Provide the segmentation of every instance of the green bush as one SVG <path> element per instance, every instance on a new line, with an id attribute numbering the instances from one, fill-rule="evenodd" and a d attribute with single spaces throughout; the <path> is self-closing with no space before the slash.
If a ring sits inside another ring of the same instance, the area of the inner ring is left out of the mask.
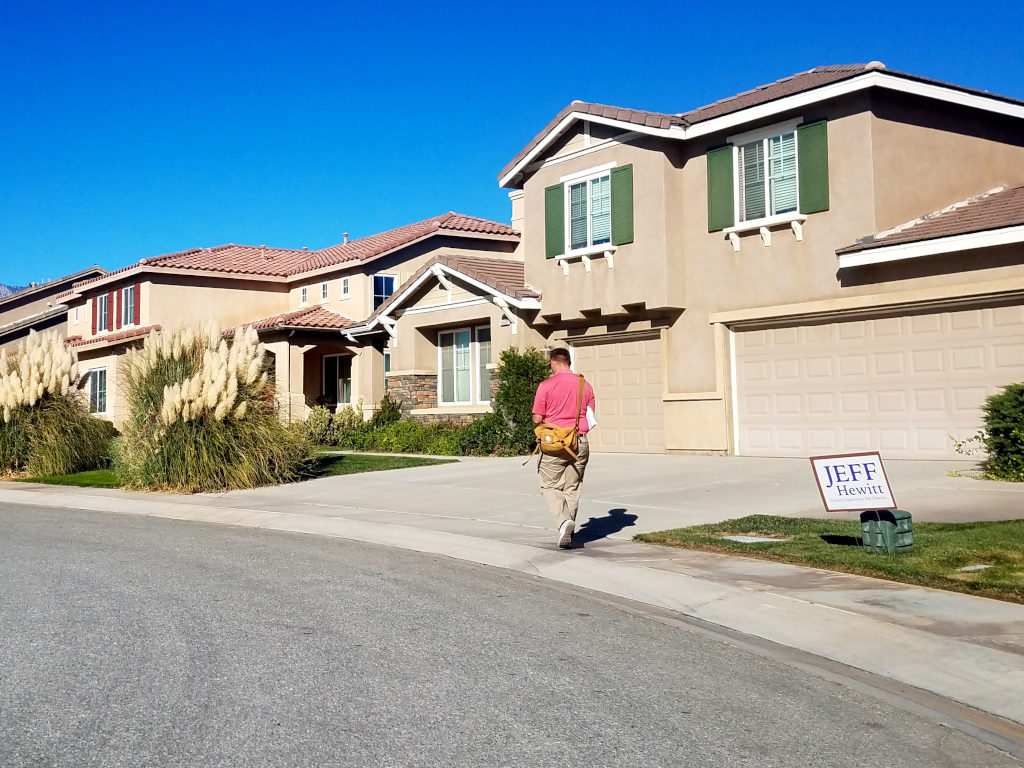
<path id="1" fill-rule="evenodd" d="M 362 428 L 365 423 L 363 417 L 363 401 L 360 397 L 355 406 L 347 405 L 332 416 L 326 440 L 326 444 L 337 446 L 346 446 L 350 443 L 349 436 L 354 432 Z"/>
<path id="2" fill-rule="evenodd" d="M 505 430 L 504 440 L 498 441 L 495 447 L 506 446 L 506 452 L 510 455 L 530 454 L 536 443 L 532 418 L 532 409 L 537 386 L 550 375 L 547 355 L 534 348 L 527 348 L 521 352 L 513 348 L 508 348 L 501 353 L 497 371 L 498 387 L 494 399 L 494 411 Z"/>
<path id="3" fill-rule="evenodd" d="M 981 439 L 989 455 L 986 469 L 990 476 L 1000 479 L 1018 481 L 1024 481 L 1024 383 L 1007 385 L 1003 392 L 987 398 L 983 407 L 985 418 L 985 425 Z"/>
<path id="4" fill-rule="evenodd" d="M 315 444 L 333 444 L 331 440 L 332 422 L 332 414 L 325 406 L 317 405 L 311 409 L 304 423 L 305 433 L 309 440 Z"/>
<path id="5" fill-rule="evenodd" d="M 513 455 L 510 444 L 510 432 L 502 418 L 497 413 L 490 413 L 464 427 L 459 436 L 459 454 L 477 456 L 502 455 Z"/>
<path id="6" fill-rule="evenodd" d="M 361 450 L 403 453 L 418 453 L 438 455 L 459 455 L 458 435 L 462 427 L 449 421 L 437 423 L 426 423 L 408 420 L 403 420 L 385 425 L 379 429 L 366 431 L 363 437 Z"/>

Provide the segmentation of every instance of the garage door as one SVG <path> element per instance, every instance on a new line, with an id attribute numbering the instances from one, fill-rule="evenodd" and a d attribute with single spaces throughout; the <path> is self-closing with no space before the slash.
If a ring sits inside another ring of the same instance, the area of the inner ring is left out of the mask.
<path id="1" fill-rule="evenodd" d="M 662 453 L 664 449 L 664 433 L 662 399 L 662 344 L 660 338 L 575 345 L 572 350 L 575 371 L 583 374 L 594 387 L 597 401 L 599 426 L 590 434 L 591 451 L 643 453 Z"/>
<path id="2" fill-rule="evenodd" d="M 878 449 L 885 458 L 957 458 L 951 436 L 961 439 L 974 434 L 981 427 L 981 406 L 985 398 L 1010 383 L 1024 381 L 1024 306 L 1009 306 L 734 333 L 738 453 L 745 455 L 800 456 Z"/>

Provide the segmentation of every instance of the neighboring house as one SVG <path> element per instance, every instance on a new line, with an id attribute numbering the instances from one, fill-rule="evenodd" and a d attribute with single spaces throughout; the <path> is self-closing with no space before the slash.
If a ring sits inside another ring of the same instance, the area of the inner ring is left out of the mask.
<path id="1" fill-rule="evenodd" d="M 543 296 L 533 327 L 552 344 L 570 344 L 576 368 L 596 385 L 600 425 L 591 438 L 594 450 L 796 456 L 879 450 L 887 458 L 954 458 L 953 442 L 978 431 L 984 398 L 1024 375 L 1024 102 L 890 70 L 873 64 L 820 67 L 682 114 L 662 114 L 573 101 L 499 175 L 500 185 L 512 188 L 513 224 L 523 235 L 524 282 Z"/>
<path id="2" fill-rule="evenodd" d="M 334 409 L 362 401 L 368 415 L 385 393 L 387 372 L 394 357 L 403 367 L 392 372 L 397 395 L 406 401 L 406 413 L 424 418 L 463 417 L 487 408 L 480 389 L 466 395 L 466 374 L 472 386 L 493 367 L 487 340 L 493 338 L 505 346 L 537 338 L 501 324 L 508 315 L 502 302 L 522 303 L 528 293 L 522 282 L 522 264 L 517 262 L 518 233 L 511 226 L 451 213 L 317 251 L 232 245 L 193 250 L 146 259 L 103 276 L 79 282 L 61 299 L 81 320 L 66 342 L 78 351 L 81 368 L 87 372 L 91 409 L 119 424 L 127 413 L 117 374 L 118 358 L 152 331 L 211 320 L 227 331 L 238 326 L 253 326 L 272 357 L 280 416 L 289 421 L 303 418 L 317 402 Z M 425 270 L 450 286 L 442 296 L 433 295 L 422 277 Z M 466 296 L 474 291 L 488 293 L 488 306 L 476 306 Z M 518 285 L 489 280 L 491 276 L 520 281 Z M 424 301 L 434 306 L 433 314 L 419 306 Z M 391 297 L 399 291 L 401 304 Z"/>
<path id="3" fill-rule="evenodd" d="M 103 275 L 105 271 L 97 265 L 70 275 L 30 285 L 17 291 L 0 296 L 0 349 L 5 349 L 10 353 L 33 330 L 40 332 L 53 329 L 66 336 L 68 323 L 75 318 L 57 296 L 69 289 L 75 282 Z"/>

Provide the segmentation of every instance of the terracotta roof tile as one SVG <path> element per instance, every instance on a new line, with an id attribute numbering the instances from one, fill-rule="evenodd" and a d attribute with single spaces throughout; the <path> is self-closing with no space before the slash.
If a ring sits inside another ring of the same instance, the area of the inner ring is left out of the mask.
<path id="1" fill-rule="evenodd" d="M 862 238 L 858 243 L 836 250 L 837 254 L 857 252 L 887 246 L 929 240 L 1015 226 L 1024 225 L 1024 185 L 1008 189 L 1000 187 L 925 215 L 888 230 Z"/>
<path id="2" fill-rule="evenodd" d="M 249 323 L 244 324 L 243 327 L 252 327 L 258 331 L 276 329 L 317 329 L 340 330 L 355 325 L 354 320 L 318 305 L 268 317 Z M 234 329 L 226 329 L 223 335 L 230 335 L 234 333 Z"/>
<path id="3" fill-rule="evenodd" d="M 462 214 L 451 212 L 426 220 L 316 251 L 229 244 L 208 248 L 199 248 L 143 259 L 138 264 L 132 264 L 100 277 L 74 283 L 76 290 L 105 277 L 148 267 L 204 271 L 289 278 L 319 268 L 350 262 L 367 260 L 425 236 L 437 233 L 467 233 L 511 237 L 518 237 L 519 233 L 508 225 Z"/>
<path id="4" fill-rule="evenodd" d="M 159 331 L 162 327 L 158 324 L 125 330 L 113 333 L 105 333 L 86 339 L 79 336 L 73 336 L 65 338 L 65 345 L 75 347 L 79 347 L 95 345 L 106 345 L 143 337 L 154 331 Z"/>

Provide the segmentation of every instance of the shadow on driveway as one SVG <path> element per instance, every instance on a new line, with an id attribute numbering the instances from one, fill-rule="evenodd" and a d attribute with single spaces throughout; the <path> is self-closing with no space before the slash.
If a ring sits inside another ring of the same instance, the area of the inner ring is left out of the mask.
<path id="1" fill-rule="evenodd" d="M 589 542 L 598 540 L 619 532 L 627 527 L 635 525 L 637 515 L 628 513 L 625 508 L 614 508 L 609 510 L 607 517 L 592 517 L 585 523 L 578 528 L 573 538 L 573 546 L 582 546 Z"/>

